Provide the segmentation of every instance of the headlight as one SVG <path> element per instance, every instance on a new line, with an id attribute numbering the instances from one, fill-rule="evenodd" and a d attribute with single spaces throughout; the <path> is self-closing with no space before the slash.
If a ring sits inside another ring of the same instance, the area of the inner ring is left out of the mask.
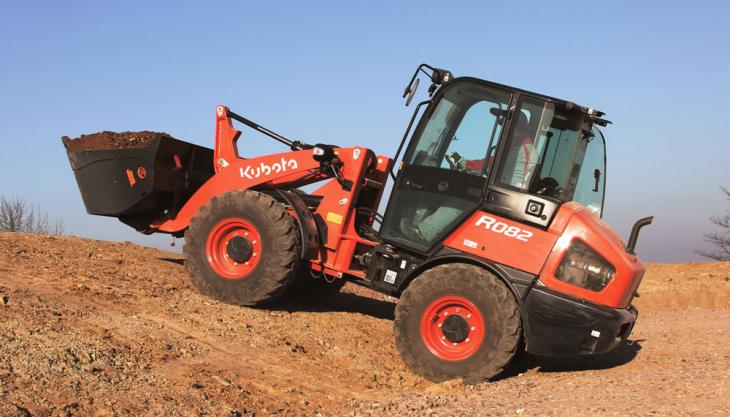
<path id="1" fill-rule="evenodd" d="M 593 291 L 601 291 L 613 278 L 615 274 L 615 268 L 601 256 L 582 242 L 575 239 L 561 261 L 556 272 L 556 278 L 573 285 Z"/>
<path id="2" fill-rule="evenodd" d="M 321 163 L 327 162 L 331 162 L 335 157 L 334 147 L 331 145 L 320 144 L 316 144 L 313 148 L 313 159 Z"/>

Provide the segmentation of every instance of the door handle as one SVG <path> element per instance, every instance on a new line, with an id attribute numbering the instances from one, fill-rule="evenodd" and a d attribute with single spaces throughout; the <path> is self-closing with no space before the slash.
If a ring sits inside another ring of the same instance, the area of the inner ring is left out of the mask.
<path id="1" fill-rule="evenodd" d="M 406 179 L 404 182 L 405 185 L 411 188 L 418 190 L 423 190 L 424 188 L 423 186 L 416 183 L 409 179 Z"/>
<path id="2" fill-rule="evenodd" d="M 599 183 L 601 175 L 601 171 L 599 169 L 595 169 L 594 171 L 594 175 L 595 183 L 594 187 L 592 191 L 594 192 L 598 192 L 599 190 Z"/>

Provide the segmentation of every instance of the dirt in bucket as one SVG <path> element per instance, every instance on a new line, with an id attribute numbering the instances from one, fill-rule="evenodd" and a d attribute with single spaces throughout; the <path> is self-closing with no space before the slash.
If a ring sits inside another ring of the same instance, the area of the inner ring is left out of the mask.
<path id="1" fill-rule="evenodd" d="M 62 136 L 62 141 L 66 148 L 71 151 L 103 150 L 126 149 L 144 148 L 148 146 L 160 135 L 171 137 L 167 133 L 144 131 L 135 132 L 131 131 L 119 132 L 103 131 L 97 133 L 82 135 L 78 138 L 72 139 L 67 136 Z"/>

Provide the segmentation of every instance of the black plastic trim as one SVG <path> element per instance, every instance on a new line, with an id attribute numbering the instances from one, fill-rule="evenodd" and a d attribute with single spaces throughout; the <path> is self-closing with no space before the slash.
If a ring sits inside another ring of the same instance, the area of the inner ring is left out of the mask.
<path id="1" fill-rule="evenodd" d="M 551 199 L 545 198 L 531 194 L 494 185 L 489 185 L 487 197 L 482 205 L 482 210 L 514 220 L 521 223 L 545 229 L 549 226 L 562 204 Z M 535 205 L 539 206 L 539 210 L 533 214 L 530 209 Z"/>
<path id="2" fill-rule="evenodd" d="M 290 205 L 296 214 L 296 219 L 299 225 L 299 229 L 301 237 L 301 255 L 302 259 L 312 259 L 316 257 L 320 246 L 318 228 L 314 216 L 300 196 L 294 193 L 282 190 L 276 190 L 274 197 L 278 196 L 277 200 L 281 200 Z"/>
<path id="3" fill-rule="evenodd" d="M 527 324 L 525 330 L 526 351 L 535 355 L 554 356 L 570 356 L 605 353 L 613 349 L 628 338 L 638 315 L 638 311 L 633 306 L 628 309 L 617 309 L 568 298 L 543 286 L 534 285 L 523 302 L 523 322 Z"/>
<path id="4" fill-rule="evenodd" d="M 414 269 L 410 271 L 408 275 L 400 284 L 397 290 L 400 293 L 405 290 L 409 283 L 424 271 L 438 265 L 453 262 L 462 262 L 480 266 L 493 273 L 505 283 L 518 300 L 521 300 L 527 293 L 532 284 L 537 278 L 530 274 L 496 263 L 447 247 L 441 247 L 438 252 L 421 263 Z"/>

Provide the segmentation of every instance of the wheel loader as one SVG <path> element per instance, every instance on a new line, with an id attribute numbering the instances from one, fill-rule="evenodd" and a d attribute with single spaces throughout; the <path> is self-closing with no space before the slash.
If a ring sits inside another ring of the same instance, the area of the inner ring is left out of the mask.
<path id="1" fill-rule="evenodd" d="M 337 292 L 348 281 L 398 298 L 394 322 L 395 344 L 408 368 L 433 382 L 457 378 L 477 382 L 497 377 L 520 350 L 544 356 L 573 356 L 606 353 L 626 340 L 639 314 L 632 304 L 645 269 L 635 251 L 639 230 L 653 220 L 650 216 L 637 221 L 626 244 L 602 219 L 606 176 L 605 140 L 600 128 L 608 125 L 603 112 L 559 99 L 471 77 L 454 77 L 451 72 L 423 64 L 416 69 L 403 95 L 409 105 L 422 78 L 431 83 L 425 100 L 417 104 L 395 156 L 379 155 L 365 146 L 346 146 L 290 140 L 220 105 L 215 108 L 215 147 L 211 149 L 159 134 L 144 147 L 108 150 L 66 150 L 87 210 L 90 214 L 115 217 L 143 233 L 165 233 L 184 238 L 185 265 L 192 281 L 202 293 L 224 302 L 248 306 L 267 306 L 287 299 L 313 303 Z M 289 148 L 286 152 L 261 156 L 240 154 L 245 148 L 234 122 L 269 136 Z M 394 180 L 383 215 L 378 212 L 388 178 Z"/>

